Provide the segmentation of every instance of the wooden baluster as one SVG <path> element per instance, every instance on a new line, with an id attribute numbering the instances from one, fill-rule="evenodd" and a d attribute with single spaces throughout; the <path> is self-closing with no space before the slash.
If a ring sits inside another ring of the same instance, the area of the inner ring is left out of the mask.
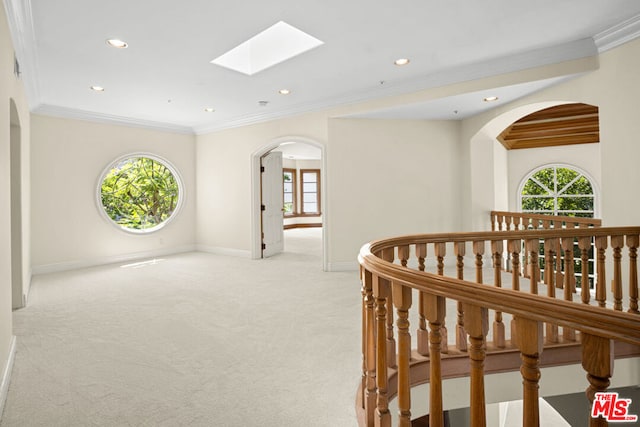
<path id="1" fill-rule="evenodd" d="M 512 260 L 512 289 L 518 291 L 520 290 L 520 285 L 519 281 L 520 273 L 520 252 L 522 248 L 522 244 L 521 240 L 518 239 L 514 240 L 508 240 L 508 250 L 511 254 Z M 510 325 L 510 337 L 512 345 L 515 346 L 517 345 L 517 326 L 515 320 L 516 319 L 512 319 Z"/>
<path id="2" fill-rule="evenodd" d="M 393 300 L 397 311 L 398 345 L 398 374 L 397 372 L 398 387 L 399 427 L 411 427 L 411 399 L 410 368 L 411 346 L 411 337 L 409 331 L 410 323 L 408 319 L 410 309 L 412 302 L 412 289 L 399 283 L 394 282 L 392 286 Z"/>
<path id="3" fill-rule="evenodd" d="M 467 336 L 464 327 L 464 319 L 463 312 L 464 314 L 463 304 L 458 301 L 457 304 L 457 314 L 456 337 L 456 348 L 461 351 L 466 352 L 467 350 Z M 464 258 L 466 251 L 466 242 L 456 242 L 454 245 L 454 250 L 457 260 L 457 279 L 464 280 Z"/>
<path id="4" fill-rule="evenodd" d="M 375 300 L 376 328 L 376 384 L 377 388 L 376 403 L 376 412 L 374 418 L 376 427 L 391 427 L 391 419 L 388 407 L 388 384 L 387 361 L 387 340 L 386 336 L 387 318 L 387 303 L 390 294 L 388 280 L 381 278 L 377 275 L 373 275 L 373 293 Z"/>
<path id="5" fill-rule="evenodd" d="M 444 258 L 446 255 L 446 243 L 435 243 L 434 248 L 435 254 L 437 258 L 437 274 L 443 277 L 444 273 Z M 442 343 L 441 348 L 442 353 L 447 354 L 448 352 L 448 331 L 444 322 L 441 324 L 441 329 L 440 333 L 442 338 Z"/>
<path id="6" fill-rule="evenodd" d="M 524 243 L 524 247 L 522 261 L 522 273 L 524 278 L 530 279 L 530 266 L 531 262 L 530 259 L 529 252 L 526 245 L 526 240 Z"/>
<path id="7" fill-rule="evenodd" d="M 587 396 L 592 405 L 596 393 L 606 391 L 610 384 L 610 379 L 613 373 L 614 355 L 614 348 L 613 341 L 609 339 L 588 334 L 583 332 L 581 335 L 582 343 L 582 364 L 583 368 L 587 373 L 587 378 L 589 382 L 589 386 L 586 391 Z M 604 427 L 608 426 L 607 421 L 602 417 L 590 418 L 590 427 Z"/>
<path id="8" fill-rule="evenodd" d="M 519 347 L 521 354 L 521 373 L 523 380 L 523 427 L 539 427 L 539 402 L 538 398 L 540 371 L 539 363 L 543 348 L 543 328 L 541 322 L 536 321 L 520 317 L 516 317 Z"/>
<path id="9" fill-rule="evenodd" d="M 637 250 L 640 239 L 638 235 L 628 235 L 626 238 L 626 242 L 629 249 L 629 307 L 628 312 L 638 314 L 640 314 L 638 307 L 638 279 L 637 256 Z"/>
<path id="10" fill-rule="evenodd" d="M 426 316 L 429 322 L 430 338 L 430 396 L 429 419 L 430 426 L 442 426 L 444 421 L 443 414 L 442 383 L 441 364 L 441 353 L 444 353 L 443 348 L 443 329 L 446 312 L 446 303 L 445 298 L 426 293 L 423 297 L 426 310 Z"/>
<path id="11" fill-rule="evenodd" d="M 486 422 L 485 400 L 484 385 L 484 367 L 486 342 L 486 336 L 488 332 L 488 312 L 487 308 L 464 303 L 464 324 L 469 336 L 470 381 L 470 409 L 471 427 L 486 427 Z"/>
<path id="12" fill-rule="evenodd" d="M 386 319 L 387 323 L 386 334 L 386 346 L 388 367 L 394 369 L 396 368 L 396 344 L 394 336 L 394 326 L 393 303 L 393 297 L 391 291 L 387 295 L 386 311 L 387 311 Z M 387 248 L 382 250 L 382 259 L 393 264 L 394 258 L 394 248 Z"/>
<path id="13" fill-rule="evenodd" d="M 402 267 L 407 267 L 408 259 L 410 255 L 410 249 L 409 245 L 403 245 L 398 247 L 398 258 L 400 259 Z"/>
<path id="14" fill-rule="evenodd" d="M 600 307 L 606 307 L 606 283 L 605 258 L 605 253 L 607 246 L 607 236 L 597 236 L 595 239 L 595 245 L 597 256 L 597 263 L 596 268 L 597 272 L 596 291 L 595 299 Z"/>
<path id="15" fill-rule="evenodd" d="M 491 248 L 493 255 L 494 281 L 494 286 L 500 288 L 502 287 L 501 267 L 502 261 L 503 241 L 491 241 Z M 502 312 L 496 310 L 493 326 L 493 340 L 495 345 L 499 348 L 504 348 L 506 344 L 505 333 L 505 327 L 503 320 Z"/>
<path id="16" fill-rule="evenodd" d="M 499 215 L 498 218 L 498 222 L 499 226 L 498 230 L 501 231 L 503 230 L 504 215 Z"/>
<path id="17" fill-rule="evenodd" d="M 363 400 L 367 427 L 373 427 L 375 413 L 376 399 L 376 363 L 375 322 L 374 300 L 372 287 L 373 285 L 373 277 L 371 272 L 364 270 L 362 275 L 363 285 L 363 303 L 364 307 L 363 324 L 363 339 L 364 343 L 363 358 L 363 368 L 365 371 L 364 383 L 362 388 L 364 392 Z"/>
<path id="18" fill-rule="evenodd" d="M 550 238 L 545 240 L 544 244 L 545 246 L 545 282 L 547 286 L 547 296 L 554 298 L 556 297 L 555 286 L 555 276 L 554 261 L 559 249 L 559 239 Z M 547 342 L 554 343 L 558 343 L 558 326 L 555 324 L 546 323 L 546 338 Z"/>
<path id="19" fill-rule="evenodd" d="M 521 240 L 517 239 L 518 240 L 508 240 L 508 250 L 511 255 L 512 275 L 512 290 L 520 290 L 519 278 L 521 274 L 520 263 L 520 255 L 522 244 Z"/>
<path id="20" fill-rule="evenodd" d="M 581 301 L 585 304 L 589 304 L 590 300 L 589 268 L 589 251 L 591 247 L 591 237 L 578 237 L 578 246 L 581 252 L 581 268 L 582 272 L 581 281 Z"/>
<path id="21" fill-rule="evenodd" d="M 483 257 L 485 249 L 485 241 L 473 241 L 473 249 L 475 254 L 476 262 L 475 260 L 476 270 L 476 283 L 483 283 Z"/>
<path id="22" fill-rule="evenodd" d="M 621 265 L 622 253 L 622 248 L 624 245 L 624 236 L 619 235 L 617 236 L 611 236 L 610 240 L 613 251 L 613 262 L 614 260 L 613 271 L 612 291 L 614 302 L 613 310 L 622 311 L 622 269 Z"/>
<path id="23" fill-rule="evenodd" d="M 419 303 L 419 326 L 417 332 L 417 351 L 420 355 L 427 356 L 429 353 L 429 340 L 427 327 L 424 313 L 423 300 L 422 296 L 423 292 L 420 292 Z M 415 251 L 416 249 L 416 256 L 419 261 L 419 271 L 425 271 L 425 259 L 427 255 L 427 245 L 423 243 L 424 244 L 416 244 Z"/>
<path id="24" fill-rule="evenodd" d="M 505 221 L 506 222 L 505 226 L 505 230 L 511 230 L 514 225 L 513 217 L 511 216 L 506 216 Z"/>
<path id="25" fill-rule="evenodd" d="M 538 294 L 538 284 L 540 277 L 540 269 L 538 261 L 539 255 L 539 239 L 528 239 L 525 241 L 526 251 L 529 256 L 529 261 L 528 268 L 529 272 L 528 276 L 530 280 L 530 292 L 533 294 Z"/>
<path id="26" fill-rule="evenodd" d="M 497 216 L 494 212 L 490 213 L 491 223 L 491 231 L 496 231 L 497 220 Z"/>
<path id="27" fill-rule="evenodd" d="M 572 301 L 572 286 L 574 274 L 574 260 L 573 256 L 574 244 L 574 237 L 567 237 L 562 239 L 561 245 L 564 252 L 565 269 L 564 274 L 564 282 L 563 284 L 565 300 Z M 575 330 L 566 326 L 563 326 L 563 337 L 565 341 L 576 341 L 576 335 Z"/>

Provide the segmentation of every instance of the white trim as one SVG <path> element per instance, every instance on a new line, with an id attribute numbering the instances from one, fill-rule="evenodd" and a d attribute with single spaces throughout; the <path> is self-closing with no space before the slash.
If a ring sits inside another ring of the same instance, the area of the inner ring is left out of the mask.
<path id="1" fill-rule="evenodd" d="M 593 38 L 599 53 L 605 52 L 622 44 L 632 40 L 640 36 L 640 14 L 613 26 L 595 35 Z"/>
<path id="2" fill-rule="evenodd" d="M 39 104 L 40 96 L 38 75 L 40 75 L 38 61 L 36 53 L 36 39 L 34 29 L 31 0 L 4 0 L 4 4 L 10 33 L 13 40 L 13 45 L 16 56 L 20 64 L 21 78 L 23 80 L 27 97 L 27 101 L 31 108 Z"/>
<path id="3" fill-rule="evenodd" d="M 521 180 L 517 188 L 516 200 L 517 206 L 517 210 L 521 212 L 522 200 L 522 191 L 524 186 L 533 175 L 539 171 L 545 169 L 555 167 L 570 168 L 580 173 L 588 179 L 593 188 L 594 194 L 594 207 L 593 218 L 599 218 L 600 212 L 600 202 L 601 198 L 600 194 L 599 183 L 594 179 L 592 175 L 582 168 L 568 163 L 549 163 L 537 167 L 527 172 Z"/>
<path id="4" fill-rule="evenodd" d="M 244 258 L 251 258 L 251 252 L 247 250 L 220 247 L 197 244 L 196 251 L 218 255 L 229 256 Z"/>
<path id="5" fill-rule="evenodd" d="M 291 115 L 318 111 L 350 104 L 365 102 L 380 98 L 406 94 L 462 82 L 470 81 L 559 63 L 596 56 L 598 52 L 593 39 L 587 38 L 559 45 L 539 49 L 504 57 L 497 58 L 444 70 L 431 74 L 395 84 L 391 82 L 377 86 L 374 90 L 370 88 L 362 91 L 348 93 L 343 96 L 324 99 L 314 102 L 296 105 L 276 111 L 240 116 L 224 122 L 207 125 L 196 125 L 193 129 L 197 135 L 205 134 L 291 116 Z"/>
<path id="6" fill-rule="evenodd" d="M 325 145 L 315 140 L 306 137 L 298 136 L 286 136 L 276 138 L 267 143 L 251 154 L 251 205 L 251 259 L 261 259 L 261 223 L 260 218 L 261 212 L 259 208 L 260 204 L 260 161 L 261 157 L 285 142 L 297 142 L 311 145 L 321 149 L 321 159 L 322 163 L 321 178 L 321 200 L 323 225 L 322 230 L 323 254 L 323 270 L 328 271 L 328 228 L 327 176 L 327 162 L 326 149 Z"/>
<path id="7" fill-rule="evenodd" d="M 100 113 L 44 104 L 39 104 L 31 110 L 33 114 L 72 119 L 116 125 L 120 125 L 173 133 L 193 135 L 194 131 L 191 127 L 173 124 L 114 115 Z"/>
<path id="8" fill-rule="evenodd" d="M 1 420 L 5 404 L 8 394 L 9 386 L 15 358 L 16 348 L 16 336 L 12 336 L 9 351 L 7 362 L 4 368 L 3 373 L 0 384 L 0 420 Z"/>
<path id="9" fill-rule="evenodd" d="M 174 220 L 180 213 L 187 197 L 187 193 L 184 185 L 184 181 L 179 171 L 170 161 L 163 157 L 149 152 L 133 152 L 120 156 L 108 164 L 103 170 L 99 176 L 96 184 L 95 193 L 95 197 L 96 207 L 101 217 L 106 221 L 117 229 L 125 232 L 129 234 L 140 235 L 147 235 L 161 230 Z M 161 164 L 167 168 L 173 174 L 178 186 L 178 200 L 175 208 L 169 217 L 159 224 L 151 228 L 139 230 L 124 227 L 116 223 L 106 212 L 102 203 L 101 192 L 102 184 L 106 176 L 116 165 L 125 160 L 134 158 L 148 158 Z"/>
<path id="10" fill-rule="evenodd" d="M 134 261 L 151 258 L 156 258 L 162 256 L 168 256 L 183 253 L 192 252 L 196 251 L 196 245 L 186 245 L 169 249 L 155 250 L 141 252 L 128 254 L 93 258 L 85 260 L 39 265 L 33 266 L 32 270 L 34 275 L 46 274 L 93 267 L 124 262 Z"/>

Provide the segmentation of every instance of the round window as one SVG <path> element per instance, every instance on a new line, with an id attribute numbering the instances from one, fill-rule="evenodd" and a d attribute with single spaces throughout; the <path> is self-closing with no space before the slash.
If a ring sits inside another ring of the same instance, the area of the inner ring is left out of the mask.
<path id="1" fill-rule="evenodd" d="M 108 166 L 101 176 L 98 191 L 99 202 L 101 210 L 110 221 L 124 230 L 136 233 L 152 232 L 161 228 L 179 211 L 183 196 L 182 184 L 177 172 L 167 161 L 147 154 L 140 155 L 130 155 L 120 158 Z"/>

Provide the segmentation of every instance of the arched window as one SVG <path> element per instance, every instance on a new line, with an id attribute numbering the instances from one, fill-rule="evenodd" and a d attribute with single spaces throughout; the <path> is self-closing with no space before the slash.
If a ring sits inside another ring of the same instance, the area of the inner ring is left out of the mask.
<path id="1" fill-rule="evenodd" d="M 108 220 L 124 230 L 136 233 L 144 233 L 158 230 L 174 217 L 182 204 L 183 192 L 181 180 L 177 172 L 166 160 L 148 154 L 134 154 L 118 158 L 104 170 L 99 182 L 97 194 L 100 210 Z"/>
<path id="2" fill-rule="evenodd" d="M 519 194 L 521 211 L 525 212 L 580 217 L 595 217 L 596 196 L 594 186 L 588 177 L 582 172 L 573 167 L 566 165 L 553 165 L 540 168 L 531 173 L 523 182 Z"/>

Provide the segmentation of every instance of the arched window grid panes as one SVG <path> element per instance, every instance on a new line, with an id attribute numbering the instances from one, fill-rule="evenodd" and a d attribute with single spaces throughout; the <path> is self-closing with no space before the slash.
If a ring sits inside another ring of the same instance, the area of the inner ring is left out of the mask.
<path id="1" fill-rule="evenodd" d="M 584 172 L 572 166 L 566 165 L 548 165 L 535 170 L 526 177 L 521 184 L 519 194 L 519 206 L 522 212 L 581 217 L 596 217 L 597 197 L 592 179 Z"/>
<path id="2" fill-rule="evenodd" d="M 555 215 L 591 218 L 596 217 L 597 207 L 597 195 L 594 180 L 589 177 L 587 173 L 573 166 L 562 164 L 541 166 L 528 174 L 521 183 L 518 193 L 519 207 L 522 212 Z M 576 278 L 576 287 L 581 288 L 583 280 L 583 273 L 586 273 L 590 289 L 594 289 L 595 277 L 595 267 L 593 241 L 589 253 L 589 259 L 586 265 L 582 266 L 581 253 L 576 241 L 574 245 L 573 255 Z M 539 259 L 540 270 L 543 278 L 545 265 L 544 252 L 541 247 Z M 564 263 L 563 255 L 556 261 Z"/>
<path id="3" fill-rule="evenodd" d="M 175 218 L 181 209 L 185 198 L 185 193 L 182 179 L 176 168 L 167 160 L 153 154 L 143 152 L 127 154 L 116 159 L 107 166 L 100 175 L 96 191 L 96 200 L 98 209 L 102 216 L 111 224 L 123 231 L 136 234 L 147 234 L 162 229 Z"/>

